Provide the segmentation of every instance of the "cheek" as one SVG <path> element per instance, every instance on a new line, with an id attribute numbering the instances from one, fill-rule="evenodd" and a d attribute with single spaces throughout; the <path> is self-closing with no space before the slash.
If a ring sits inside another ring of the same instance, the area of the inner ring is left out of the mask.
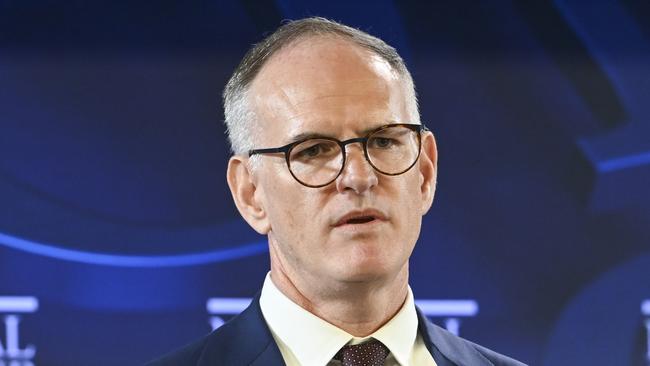
<path id="1" fill-rule="evenodd" d="M 311 228 L 316 224 L 318 217 L 315 208 L 316 204 L 310 197 L 314 196 L 313 192 L 305 192 L 302 186 L 297 187 L 298 183 L 290 182 L 285 182 L 279 180 L 270 184 L 267 190 L 267 210 L 272 229 L 278 238 L 287 244 L 292 243 L 307 243 L 312 235 L 319 235 Z"/>
<path id="2" fill-rule="evenodd" d="M 419 232 L 422 214 L 422 203 L 423 197 L 420 188 L 421 175 L 415 170 L 406 173 L 405 177 L 398 186 L 395 197 L 394 205 L 399 208 L 399 218 L 401 229 L 408 232 L 401 234 L 409 235 L 413 232 Z"/>

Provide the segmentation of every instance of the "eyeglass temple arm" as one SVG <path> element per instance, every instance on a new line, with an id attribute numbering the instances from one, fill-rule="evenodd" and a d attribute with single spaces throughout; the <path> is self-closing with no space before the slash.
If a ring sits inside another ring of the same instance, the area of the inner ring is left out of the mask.
<path id="1" fill-rule="evenodd" d="M 272 153 L 286 153 L 286 152 L 290 146 L 291 145 L 286 145 L 281 147 L 275 148 L 270 148 L 258 149 L 250 150 L 248 151 L 248 155 L 249 157 L 253 155 L 259 154 Z"/>

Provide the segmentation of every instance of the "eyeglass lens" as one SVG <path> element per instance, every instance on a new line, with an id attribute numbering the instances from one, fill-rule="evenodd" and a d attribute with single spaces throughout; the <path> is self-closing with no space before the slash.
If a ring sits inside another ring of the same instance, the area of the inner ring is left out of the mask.
<path id="1" fill-rule="evenodd" d="M 311 186 L 318 186 L 327 184 L 335 179 L 343 168 L 344 155 L 340 144 L 335 141 L 326 139 L 309 139 L 293 147 L 289 155 L 289 163 L 292 174 L 304 184 Z M 375 132 L 368 136 L 367 145 L 367 152 L 369 161 L 374 168 L 380 172 L 389 175 L 394 175 L 403 173 L 411 167 L 419 155 L 419 133 L 404 126 L 392 126 Z"/>

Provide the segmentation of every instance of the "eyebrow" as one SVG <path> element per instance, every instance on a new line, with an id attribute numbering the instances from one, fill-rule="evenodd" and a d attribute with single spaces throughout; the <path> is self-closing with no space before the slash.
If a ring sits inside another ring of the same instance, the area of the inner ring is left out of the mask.
<path id="1" fill-rule="evenodd" d="M 300 141 L 316 138 L 332 138 L 336 139 L 336 136 L 321 133 L 309 132 L 303 132 L 291 137 L 290 138 L 287 143 L 289 144 Z"/>
<path id="2" fill-rule="evenodd" d="M 329 138 L 338 139 L 337 137 L 330 134 L 319 133 L 313 132 L 303 132 L 291 137 L 290 137 L 287 143 L 290 144 L 296 142 L 314 138 Z M 383 124 L 367 128 L 361 131 L 360 136 L 367 136 L 371 132 L 383 126 L 396 123 L 397 122 L 389 121 Z"/>

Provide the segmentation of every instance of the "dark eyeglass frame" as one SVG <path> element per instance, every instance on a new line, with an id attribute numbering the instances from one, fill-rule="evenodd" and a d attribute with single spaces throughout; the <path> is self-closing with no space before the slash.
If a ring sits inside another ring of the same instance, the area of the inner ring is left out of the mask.
<path id="1" fill-rule="evenodd" d="M 258 154 L 263 154 L 284 153 L 287 166 L 290 173 L 296 181 L 305 186 L 312 188 L 318 188 L 326 186 L 335 181 L 340 175 L 345 167 L 347 155 L 346 150 L 346 145 L 359 142 L 362 143 L 364 155 L 367 162 L 372 166 L 374 170 L 384 175 L 393 176 L 401 175 L 409 170 L 415 165 L 419 158 L 421 151 L 421 133 L 424 131 L 429 131 L 427 127 L 422 124 L 412 124 L 399 123 L 395 124 L 389 124 L 381 126 L 369 132 L 363 137 L 352 138 L 347 140 L 341 141 L 335 138 L 329 137 L 312 137 L 293 142 L 280 147 L 274 148 L 253 149 L 248 152 L 248 157 Z M 327 140 L 335 142 L 339 145 L 342 155 L 342 161 L 340 170 L 331 180 L 326 183 L 318 185 L 307 184 L 296 177 L 291 168 L 290 156 L 293 149 L 298 145 L 312 139 Z M 406 127 L 417 133 L 418 139 L 418 153 L 412 164 L 400 172 L 394 173 L 386 173 L 377 168 L 372 162 L 369 157 L 367 145 L 370 137 L 375 134 L 381 131 L 393 127 Z"/>

